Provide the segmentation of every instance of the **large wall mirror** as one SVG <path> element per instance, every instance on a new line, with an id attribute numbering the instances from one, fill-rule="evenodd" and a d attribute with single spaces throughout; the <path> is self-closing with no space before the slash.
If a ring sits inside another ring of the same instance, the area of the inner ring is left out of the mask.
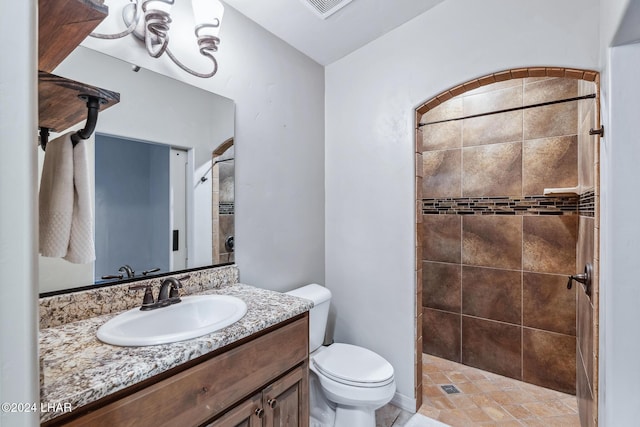
<path id="1" fill-rule="evenodd" d="M 233 262 L 234 219 L 234 101 L 133 65 L 84 47 L 79 47 L 54 70 L 54 74 L 118 92 L 121 96 L 120 103 L 100 113 L 95 133 L 86 143 L 88 151 L 94 200 L 96 261 L 89 264 L 72 264 L 62 259 L 39 257 L 40 295 L 49 295 L 88 286 L 100 286 L 195 268 Z M 40 170 L 46 153 L 39 149 Z"/>

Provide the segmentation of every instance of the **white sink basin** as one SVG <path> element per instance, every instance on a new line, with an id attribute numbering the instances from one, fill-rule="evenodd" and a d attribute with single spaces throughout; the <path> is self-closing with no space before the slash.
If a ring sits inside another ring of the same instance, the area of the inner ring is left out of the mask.
<path id="1" fill-rule="evenodd" d="M 106 343 L 121 346 L 144 346 L 170 343 L 190 339 L 211 333 L 235 323 L 245 315 L 247 307 L 244 301 L 236 297 L 224 295 L 203 295 L 199 296 L 187 296 L 182 298 L 182 302 L 165 307 L 143 312 L 138 308 L 127 311 L 113 318 L 101 326 L 97 332 L 97 338 Z"/>

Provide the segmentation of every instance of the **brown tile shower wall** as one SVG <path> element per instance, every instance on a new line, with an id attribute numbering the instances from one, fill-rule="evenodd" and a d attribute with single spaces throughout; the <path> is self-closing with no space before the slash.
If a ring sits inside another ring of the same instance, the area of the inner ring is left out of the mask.
<path id="1" fill-rule="evenodd" d="M 234 182 L 234 173 L 235 167 L 233 163 L 226 161 L 233 158 L 234 152 L 234 147 L 226 148 L 225 157 L 228 160 L 220 160 L 220 155 L 215 151 L 213 156 L 212 177 L 212 219 L 214 225 L 212 228 L 212 252 L 214 264 L 231 262 L 235 262 L 235 253 L 232 244 L 235 233 L 234 221 L 235 211 Z"/>
<path id="2" fill-rule="evenodd" d="M 420 245 L 422 264 L 422 327 L 424 352 L 535 384 L 571 393 L 576 393 L 576 288 L 567 289 L 567 275 L 575 273 L 579 221 L 577 213 L 578 198 L 543 197 L 544 188 L 573 187 L 578 183 L 578 102 L 572 102 L 435 124 L 421 127 L 422 147 L 417 149 L 422 158 Z M 424 123 L 578 96 L 578 80 L 542 77 L 509 80 L 484 86 L 451 99 L 422 115 L 420 122 Z"/>
<path id="3" fill-rule="evenodd" d="M 219 224 L 219 235 L 218 244 L 220 253 L 219 262 L 222 263 L 235 261 L 235 253 L 233 249 L 227 242 L 228 238 L 235 236 L 234 217 L 234 203 L 220 203 Z"/>
<path id="4" fill-rule="evenodd" d="M 583 188 L 579 222 L 579 235 L 577 249 L 576 272 L 581 272 L 588 261 L 594 266 L 593 290 L 590 298 L 578 284 L 577 313 L 577 366 L 576 371 L 578 404 L 580 409 L 581 426 L 597 426 L 597 409 L 598 381 L 597 364 L 598 342 L 598 287 L 599 253 L 598 249 L 599 219 L 598 205 L 599 193 L 599 180 L 598 176 L 599 162 L 598 137 L 590 135 L 588 130 L 597 128 L 599 120 L 596 99 L 580 103 L 578 110 L 578 122 L 579 160 L 578 167 L 580 184 Z M 595 87 L 592 83 L 580 81 L 579 86 L 579 94 L 593 93 Z"/>

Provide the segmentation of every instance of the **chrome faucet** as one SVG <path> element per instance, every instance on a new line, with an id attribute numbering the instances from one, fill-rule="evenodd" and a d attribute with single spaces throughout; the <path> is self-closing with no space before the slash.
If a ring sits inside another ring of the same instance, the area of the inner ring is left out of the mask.
<path id="1" fill-rule="evenodd" d="M 122 273 L 125 273 L 127 278 L 131 278 L 134 277 L 135 273 L 131 266 L 127 265 L 126 265 L 119 267 L 118 271 Z"/>

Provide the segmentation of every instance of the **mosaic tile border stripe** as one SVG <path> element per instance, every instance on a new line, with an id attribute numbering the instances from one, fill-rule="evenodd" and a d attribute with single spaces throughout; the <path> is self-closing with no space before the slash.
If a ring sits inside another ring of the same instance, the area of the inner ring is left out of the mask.
<path id="1" fill-rule="evenodd" d="M 579 200 L 578 196 L 556 197 L 533 195 L 535 196 L 513 197 L 504 196 L 488 197 L 435 198 L 428 198 L 422 199 L 422 213 L 428 215 L 434 214 L 469 215 L 578 215 Z"/>
<path id="2" fill-rule="evenodd" d="M 581 194 L 579 198 L 579 215 L 589 217 L 595 217 L 595 190 L 590 190 Z"/>

